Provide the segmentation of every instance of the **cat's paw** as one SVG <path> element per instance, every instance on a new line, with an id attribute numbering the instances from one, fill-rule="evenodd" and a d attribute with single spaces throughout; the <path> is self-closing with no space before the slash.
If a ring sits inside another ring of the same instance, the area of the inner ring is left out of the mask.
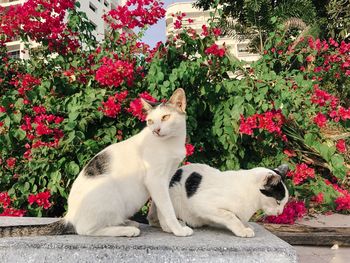
<path id="1" fill-rule="evenodd" d="M 147 217 L 148 222 L 150 226 L 155 227 L 160 227 L 160 223 L 158 219 L 149 217 Z"/>
<path id="2" fill-rule="evenodd" d="M 131 220 L 127 220 L 123 223 L 127 226 L 133 226 L 138 228 L 140 225 L 138 222 Z"/>
<path id="3" fill-rule="evenodd" d="M 174 235 L 183 237 L 192 235 L 193 234 L 193 230 L 189 227 L 187 226 L 183 226 L 185 227 L 182 227 L 178 230 L 173 232 L 174 234 Z"/>
<path id="4" fill-rule="evenodd" d="M 127 236 L 130 237 L 135 237 L 140 235 L 140 229 L 136 228 L 134 230 L 130 231 L 129 232 Z"/>
<path id="5" fill-rule="evenodd" d="M 235 231 L 235 235 L 241 237 L 254 237 L 255 235 L 254 230 L 252 228 L 248 227 L 244 228 L 239 230 L 240 231 Z"/>

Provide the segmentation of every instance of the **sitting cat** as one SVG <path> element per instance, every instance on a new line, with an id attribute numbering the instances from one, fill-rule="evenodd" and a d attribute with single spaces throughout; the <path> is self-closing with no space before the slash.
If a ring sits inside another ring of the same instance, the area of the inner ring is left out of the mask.
<path id="1" fill-rule="evenodd" d="M 70 230 L 80 235 L 99 236 L 137 236 L 141 233 L 136 223 L 127 219 L 132 216 L 146 203 L 150 196 L 157 206 L 160 216 L 168 226 L 168 230 L 179 236 L 187 236 L 193 233 L 192 229 L 186 226 L 181 226 L 176 217 L 169 194 L 169 181 L 172 176 L 185 156 L 186 122 L 185 110 L 186 106 L 186 97 L 183 89 L 177 89 L 170 98 L 168 102 L 153 106 L 148 102 L 142 99 L 143 106 L 147 113 L 147 126 L 141 132 L 126 140 L 109 146 L 96 155 L 83 169 L 73 183 L 68 199 L 68 211 L 64 219 L 54 223 L 40 227 L 33 227 L 32 230 L 24 227 L 10 227 L 0 228 L 0 236 L 43 235 L 50 235 L 66 233 Z"/>
<path id="2" fill-rule="evenodd" d="M 260 167 L 248 170 L 230 171 L 222 172 L 205 164 L 191 164 L 182 167 L 177 170 L 170 182 L 170 194 L 177 218 L 192 227 L 198 227 L 206 225 L 216 225 L 224 226 L 233 232 L 236 236 L 243 237 L 253 237 L 254 233 L 253 229 L 247 225 L 248 221 L 257 210 L 261 209 L 268 215 L 277 215 L 282 213 L 283 209 L 289 198 L 288 190 L 282 180 L 288 170 L 288 165 L 282 165 L 277 168 L 272 170 Z M 160 225 L 164 231 L 169 231 L 168 225 L 160 217 L 158 222 L 156 207 L 151 206 L 148 218 L 150 224 L 154 226 Z"/>

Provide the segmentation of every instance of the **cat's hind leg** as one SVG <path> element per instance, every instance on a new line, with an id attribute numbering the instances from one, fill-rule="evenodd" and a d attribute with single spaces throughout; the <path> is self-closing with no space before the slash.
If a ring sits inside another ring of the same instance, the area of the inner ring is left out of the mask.
<path id="1" fill-rule="evenodd" d="M 226 227 L 233 232 L 236 236 L 243 237 L 252 237 L 256 236 L 252 228 L 248 227 L 246 227 L 238 217 L 232 212 L 228 210 L 224 209 L 216 209 L 214 210 L 206 211 L 205 216 L 205 218 L 213 222 L 214 223 L 222 225 Z"/>
<path id="2" fill-rule="evenodd" d="M 152 200 L 150 206 L 149 211 L 147 217 L 148 222 L 150 226 L 156 227 L 160 227 L 160 223 L 159 221 L 157 208 L 154 202 Z"/>
<path id="3" fill-rule="evenodd" d="M 110 226 L 95 230 L 87 234 L 90 236 L 101 236 L 118 237 L 123 236 L 128 237 L 132 237 L 139 236 L 140 232 L 140 231 L 137 227 L 133 226 Z"/>

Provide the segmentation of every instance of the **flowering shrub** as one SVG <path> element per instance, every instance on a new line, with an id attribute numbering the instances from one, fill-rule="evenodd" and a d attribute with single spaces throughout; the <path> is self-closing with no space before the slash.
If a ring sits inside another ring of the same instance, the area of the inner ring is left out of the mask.
<path id="1" fill-rule="evenodd" d="M 126 4 L 105 14 L 104 19 L 109 23 L 110 29 L 103 42 L 97 43 L 92 35 L 93 27 L 84 14 L 77 11 L 73 0 L 55 1 L 29 0 L 23 5 L 0 10 L 0 209 L 1 215 L 59 216 L 64 213 L 70 187 L 83 166 L 98 152 L 108 145 L 128 138 L 143 129 L 145 117 L 140 98 L 152 101 L 163 101 L 179 86 L 185 89 L 188 102 L 188 138 L 186 162 L 202 162 L 224 169 L 251 168 L 257 166 L 275 167 L 283 162 L 289 163 L 291 168 L 287 182 L 293 200 L 286 207 L 283 219 L 267 219 L 271 221 L 292 223 L 307 211 L 327 212 L 332 211 L 349 212 L 349 137 L 350 111 L 348 97 L 349 54 L 350 45 L 342 42 L 307 39 L 295 42 L 282 32 L 275 32 L 266 44 L 266 49 L 260 60 L 247 67 L 229 55 L 225 46 L 214 44 L 221 31 L 213 22 L 210 26 L 203 25 L 201 32 L 194 30 L 185 14 L 174 14 L 176 32 L 164 43 L 160 43 L 152 49 L 140 41 L 146 27 L 155 23 L 165 12 L 158 0 L 129 0 Z M 28 61 L 8 57 L 4 42 L 18 35 L 23 41 L 34 40 L 41 45 L 30 50 L 31 57 Z M 229 77 L 231 73 L 240 72 L 242 78 Z M 62 18 L 68 13 L 67 24 Z"/>
<path id="2" fill-rule="evenodd" d="M 269 223 L 284 224 L 294 224 L 296 220 L 302 218 L 306 213 L 305 203 L 302 201 L 297 201 L 293 200 L 288 203 L 287 204 L 284 209 L 282 214 L 277 216 L 268 216 L 265 218 L 265 222 Z"/>

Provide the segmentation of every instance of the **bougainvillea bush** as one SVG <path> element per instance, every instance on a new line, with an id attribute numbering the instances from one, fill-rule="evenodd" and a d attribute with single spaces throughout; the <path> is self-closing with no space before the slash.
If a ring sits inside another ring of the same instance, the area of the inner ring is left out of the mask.
<path id="1" fill-rule="evenodd" d="M 50 1 L 42 0 L 29 0 L 22 5 L 0 10 L 1 57 L 0 72 L 0 215 L 27 216 L 61 216 L 64 212 L 70 187 L 80 170 L 95 154 L 108 145 L 128 138 L 145 127 L 140 97 L 153 101 L 163 101 L 178 87 L 184 88 L 187 94 L 188 133 L 187 158 L 184 162 L 203 162 L 222 169 L 251 168 L 257 166 L 273 167 L 284 162 L 290 164 L 287 183 L 293 197 L 282 216 L 266 218 L 268 222 L 291 223 L 309 212 L 350 212 L 349 175 L 349 125 L 350 113 L 348 79 L 350 72 L 349 44 L 332 40 L 327 41 L 310 38 L 293 41 L 283 29 L 271 35 L 261 59 L 248 67 L 230 55 L 225 46 L 217 46 L 214 41 L 222 34 L 213 21 L 198 31 L 191 28 L 191 19 L 186 18 L 186 14 L 174 14 L 174 26 L 177 30 L 167 41 L 151 48 L 140 40 L 146 28 L 159 20 L 165 13 L 161 3 L 155 0 L 130 0 L 103 16 L 110 29 L 103 42 L 97 43 L 92 35 L 93 27 L 84 14 L 76 10 L 78 4 L 73 0 Z M 4 43 L 16 36 L 29 45 L 30 59 L 22 60 L 9 57 Z M 31 45 L 34 40 L 38 45 Z"/>

